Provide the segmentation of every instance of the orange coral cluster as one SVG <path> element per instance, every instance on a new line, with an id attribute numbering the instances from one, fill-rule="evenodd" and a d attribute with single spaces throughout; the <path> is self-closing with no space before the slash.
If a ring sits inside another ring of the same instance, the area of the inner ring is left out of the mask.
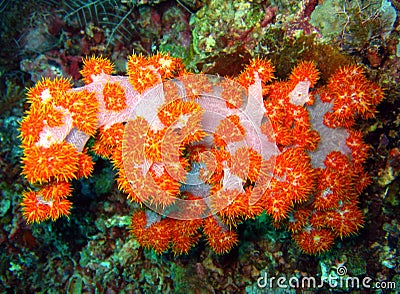
<path id="1" fill-rule="evenodd" d="M 266 210 L 278 225 L 286 226 L 292 233 L 295 241 L 302 250 L 309 254 L 317 254 L 330 248 L 336 236 L 342 238 L 355 233 L 363 226 L 363 214 L 357 206 L 359 193 L 369 184 L 369 179 L 362 166 L 367 157 L 368 147 L 362 140 L 361 132 L 350 129 L 357 117 L 369 118 L 373 116 L 377 105 L 383 97 L 383 92 L 378 86 L 368 81 L 363 75 L 359 67 L 351 66 L 340 68 L 330 79 L 328 85 L 312 91 L 318 79 L 318 71 L 312 62 L 303 62 L 293 70 L 288 81 L 271 83 L 264 88 L 266 115 L 271 121 L 276 142 L 282 153 L 278 155 L 275 167 L 275 175 L 268 189 Z M 329 146 L 330 139 L 333 146 Z"/>
<path id="2" fill-rule="evenodd" d="M 41 221 L 48 218 L 56 219 L 63 215 L 68 215 L 72 203 L 67 199 L 71 194 L 70 180 L 89 176 L 93 168 L 93 162 L 83 149 L 79 150 L 65 138 L 74 129 L 93 135 L 96 130 L 98 102 L 93 93 L 89 93 L 84 89 L 80 91 L 71 91 L 69 81 L 64 79 L 57 79 L 53 81 L 44 79 L 28 91 L 28 101 L 31 105 L 20 125 L 22 145 L 24 155 L 22 159 L 23 167 L 23 173 L 29 182 L 41 185 L 40 189 L 31 190 L 23 194 L 22 206 L 24 215 L 28 222 Z"/>
<path id="3" fill-rule="evenodd" d="M 160 253 L 170 249 L 177 254 L 186 253 L 199 239 L 202 231 L 210 247 L 217 253 L 228 252 L 239 240 L 234 228 L 244 220 L 258 216 L 264 211 L 270 214 L 276 225 L 285 226 L 293 235 L 293 239 L 304 252 L 314 254 L 328 250 L 336 237 L 342 238 L 357 232 L 363 224 L 363 215 L 357 206 L 358 196 L 368 183 L 368 177 L 362 169 L 369 149 L 362 141 L 361 133 L 350 129 L 357 117 L 371 118 L 383 95 L 382 90 L 364 77 L 360 68 L 353 66 L 340 68 L 330 79 L 327 85 L 316 89 L 319 73 L 313 62 L 301 62 L 292 72 L 287 81 L 274 81 L 274 68 L 268 60 L 254 59 L 236 79 L 219 79 L 186 73 L 181 60 L 160 53 L 149 57 L 134 54 L 128 58 L 128 77 L 111 76 L 114 67 L 107 59 L 95 57 L 85 59 L 82 73 L 86 86 L 72 90 L 68 80 L 60 79 L 52 81 L 45 79 L 28 91 L 28 100 L 31 104 L 21 124 L 23 174 L 35 188 L 24 193 L 22 200 L 23 214 L 29 224 L 50 218 L 54 220 L 70 212 L 71 180 L 90 176 L 94 165 L 85 147 L 88 138 L 94 137 L 93 152 L 111 160 L 117 170 L 117 186 L 127 194 L 128 199 L 141 204 L 148 209 L 140 209 L 133 213 L 131 231 L 141 245 Z M 329 143 L 329 136 L 339 138 L 334 142 L 335 149 Z M 217 87 L 219 99 L 211 100 Z M 166 82 L 177 77 L 179 82 Z"/>

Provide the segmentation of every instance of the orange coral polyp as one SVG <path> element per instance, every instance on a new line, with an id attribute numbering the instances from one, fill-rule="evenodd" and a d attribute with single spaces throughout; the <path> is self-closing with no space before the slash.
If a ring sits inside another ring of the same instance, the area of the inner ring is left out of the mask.
<path id="1" fill-rule="evenodd" d="M 156 85 L 156 84 L 161 82 L 161 79 L 158 73 L 156 73 L 154 69 L 150 68 L 144 68 L 140 70 L 130 71 L 128 69 L 129 80 L 132 85 L 136 91 L 137 91 L 141 94 L 146 90 Z"/>
<path id="2" fill-rule="evenodd" d="M 58 96 L 57 94 L 62 93 L 66 93 L 71 87 L 70 80 L 65 78 L 55 78 L 53 81 L 48 78 L 42 78 L 42 80 L 36 83 L 34 87 L 28 89 L 27 96 L 28 100 L 31 104 L 31 107 L 36 107 L 34 108 L 41 107 L 49 103 L 54 102 L 54 98 Z"/>
<path id="3" fill-rule="evenodd" d="M 136 54 L 134 53 L 128 57 L 127 66 L 128 72 L 128 76 L 130 71 L 139 71 L 141 67 L 144 67 L 149 66 L 150 63 L 149 62 L 147 58 L 146 58 L 141 54 Z"/>
<path id="4" fill-rule="evenodd" d="M 302 208 L 296 211 L 289 214 L 288 227 L 289 231 L 293 233 L 297 233 L 299 232 L 305 227 L 309 220 L 311 212 L 311 209 L 307 208 Z"/>
<path id="5" fill-rule="evenodd" d="M 247 88 L 255 83 L 255 75 L 259 75 L 258 76 L 264 84 L 265 83 L 269 82 L 276 77 L 274 77 L 274 67 L 269 60 L 260 59 L 256 58 L 251 61 L 246 67 L 242 73 L 235 79 L 235 83 L 236 82 L 247 89 Z"/>
<path id="6" fill-rule="evenodd" d="M 263 82 L 266 83 L 270 81 L 274 78 L 274 67 L 271 62 L 270 60 L 267 60 L 255 58 L 250 63 L 247 67 L 246 70 L 250 75 L 253 74 L 254 76 L 254 72 L 258 72 L 258 75 Z"/>
<path id="7" fill-rule="evenodd" d="M 303 252 L 307 253 L 312 255 L 319 254 L 329 249 L 333 243 L 334 237 L 331 231 L 327 229 L 306 229 L 301 232 L 294 235 L 293 237 L 297 244 Z"/>
<path id="8" fill-rule="evenodd" d="M 118 189 L 126 193 L 127 194 L 127 198 L 132 201 L 137 203 L 141 203 L 142 201 L 136 194 L 134 189 L 127 178 L 126 175 L 125 171 L 123 169 L 119 169 L 117 173 L 117 177 L 116 180 L 118 187 Z"/>
<path id="9" fill-rule="evenodd" d="M 146 58 L 141 55 L 132 54 L 132 55 L 128 57 L 127 72 L 129 80 L 132 85 L 135 89 L 137 91 L 141 94 L 146 90 L 161 82 L 163 77 L 157 70 L 158 69 L 151 60 Z"/>
<path id="10" fill-rule="evenodd" d="M 28 191 L 23 193 L 22 198 L 21 204 L 22 208 L 22 213 L 28 224 L 32 223 L 37 222 L 37 223 L 45 220 L 49 217 L 49 213 L 50 209 L 48 205 L 40 203 L 39 202 L 38 196 L 36 192 L 34 191 Z"/>
<path id="11" fill-rule="evenodd" d="M 48 148 L 35 146 L 31 146 L 24 149 L 23 166 L 23 173 L 29 182 L 34 183 L 38 182 L 40 184 L 47 182 L 52 179 L 59 181 L 69 181 L 72 179 L 76 178 L 76 174 L 78 170 L 78 153 L 74 146 L 68 143 L 64 142 L 57 144 L 53 144 Z"/>
<path id="12" fill-rule="evenodd" d="M 226 105 L 228 108 L 235 109 L 240 108 L 243 104 L 244 100 L 244 96 L 247 90 L 243 87 L 241 87 L 241 83 L 238 82 L 227 78 L 220 83 L 220 85 L 222 88 L 222 92 L 221 94 L 222 98 L 226 101 Z"/>
<path id="13" fill-rule="evenodd" d="M 116 112 L 124 110 L 127 106 L 126 101 L 126 97 L 124 88 L 118 83 L 114 83 L 108 82 L 104 85 L 103 92 L 103 97 L 105 105 L 106 110 L 114 111 Z"/>
<path id="14" fill-rule="evenodd" d="M 66 197 L 70 196 L 72 191 L 71 184 L 72 183 L 66 182 L 52 182 L 45 185 L 40 189 L 38 193 L 43 196 L 44 201 L 45 200 L 54 200 L 56 201 Z"/>
<path id="15" fill-rule="evenodd" d="M 44 117 L 33 109 L 31 109 L 23 119 L 20 126 L 20 134 L 21 140 L 23 145 L 29 146 L 39 141 L 40 137 L 40 133 L 42 130 L 45 124 L 44 123 Z"/>
<path id="16" fill-rule="evenodd" d="M 87 178 L 92 174 L 94 167 L 94 163 L 92 157 L 86 153 L 86 150 L 83 151 L 79 153 L 78 163 L 78 167 L 77 178 L 81 178 L 82 177 Z"/>
<path id="17" fill-rule="evenodd" d="M 220 225 L 212 215 L 204 220 L 204 224 L 203 229 L 207 237 L 207 241 L 211 248 L 218 254 L 222 254 L 228 252 L 234 245 L 238 243 L 238 239 L 237 234 L 235 231 L 224 228 Z"/>
<path id="18" fill-rule="evenodd" d="M 315 65 L 316 64 L 312 61 L 303 61 L 293 69 L 291 75 L 290 73 L 289 79 L 293 86 L 294 85 L 295 85 L 302 81 L 309 81 L 310 83 L 310 87 L 314 87 L 319 78 L 319 72 Z"/>
<path id="19" fill-rule="evenodd" d="M 248 178 L 250 162 L 250 156 L 249 151 L 247 147 L 240 147 L 242 148 L 238 148 L 232 156 L 230 162 L 230 171 L 234 174 L 238 176 L 242 179 L 246 179 Z"/>
<path id="20" fill-rule="evenodd" d="M 109 75 L 113 72 L 114 68 L 114 67 L 110 60 L 107 59 L 102 57 L 98 57 L 92 56 L 93 57 L 83 59 L 83 68 L 80 72 L 83 77 L 85 84 L 89 84 L 93 82 L 93 77 L 91 76 L 96 76 L 102 73 Z"/>
<path id="21" fill-rule="evenodd" d="M 327 225 L 331 228 L 335 235 L 341 238 L 349 236 L 357 232 L 364 224 L 364 217 L 362 213 L 355 204 L 351 203 L 352 204 L 344 204 L 336 210 L 329 211 L 327 212 L 326 221 Z"/>
<path id="22" fill-rule="evenodd" d="M 123 139 L 125 127 L 123 123 L 116 123 L 107 128 L 103 127 L 99 128 L 98 139 L 100 143 L 110 147 L 111 148 L 113 148 L 121 144 Z"/>
<path id="23" fill-rule="evenodd" d="M 54 108 L 50 108 L 47 112 L 46 120 L 46 124 L 50 127 L 58 127 L 63 125 L 64 123 L 63 118 L 64 120 L 64 115 L 66 114 L 66 110 L 62 111 L 59 109 Z"/>
<path id="24" fill-rule="evenodd" d="M 24 192 L 21 203 L 23 214 L 28 223 L 38 222 L 38 223 L 51 218 L 53 221 L 64 215 L 68 216 L 72 204 L 69 200 L 65 199 L 66 195 L 62 197 L 58 197 L 59 195 L 54 194 L 60 194 L 60 191 L 56 191 L 57 187 L 53 186 L 54 187 L 47 187 L 39 192 L 31 191 Z M 52 194 L 52 196 L 57 196 L 54 198 L 44 199 L 42 192 Z M 49 190 L 53 189 L 53 191 Z M 68 191 L 65 192 L 69 193 Z"/>
<path id="25" fill-rule="evenodd" d="M 187 254 L 191 248 L 195 245 L 198 240 L 200 236 L 199 234 L 195 235 L 186 235 L 176 234 L 178 235 L 173 235 L 172 238 L 171 242 L 172 252 L 176 255 L 178 255 Z"/>
<path id="26" fill-rule="evenodd" d="M 239 123 L 234 116 L 230 117 L 228 116 L 220 121 L 219 125 L 215 130 L 213 134 L 214 139 L 216 146 L 223 147 L 227 146 L 230 143 L 241 141 L 245 139 L 245 131 L 243 127 Z"/>
<path id="27" fill-rule="evenodd" d="M 230 201 L 226 205 L 226 206 L 221 208 L 218 212 L 218 214 L 224 222 L 225 224 L 229 225 L 230 228 L 235 227 L 241 222 L 246 219 L 253 218 L 258 215 L 263 211 L 263 207 L 261 203 L 250 205 L 251 187 L 243 193 L 235 190 L 231 191 L 228 190 L 231 195 L 231 199 L 226 199 Z M 222 194 L 227 194 L 227 191 L 223 191 Z"/>
<path id="28" fill-rule="evenodd" d="M 268 214 L 270 214 L 275 221 L 280 221 L 286 218 L 287 218 L 289 212 L 291 208 L 291 202 L 286 199 L 285 194 L 286 193 L 278 192 L 273 192 L 270 196 L 269 195 L 265 201 L 265 209 Z"/>
<path id="29" fill-rule="evenodd" d="M 383 91 L 376 85 L 367 80 L 363 73 L 362 69 L 358 66 L 346 66 L 338 69 L 330 78 L 327 87 L 327 93 L 321 96 L 325 101 L 334 100 L 334 105 L 332 113 L 327 113 L 326 118 L 325 117 L 327 125 L 333 127 L 341 127 L 350 128 L 354 123 L 354 119 L 359 116 L 360 116 L 366 119 L 374 117 L 376 106 L 383 98 Z"/>
<path id="30" fill-rule="evenodd" d="M 70 210 L 72 206 L 72 204 L 69 200 L 65 199 L 59 199 L 53 201 L 50 207 L 49 216 L 52 220 L 53 221 L 57 219 L 62 216 L 67 216 L 70 214 Z"/>
<path id="31" fill-rule="evenodd" d="M 170 201 L 174 202 L 173 201 L 175 197 L 179 192 L 179 189 L 181 184 L 172 177 L 171 176 L 164 168 L 163 173 L 159 176 L 154 173 L 153 170 L 150 170 L 151 173 L 155 182 L 160 189 L 166 192 L 167 192 L 168 195 L 172 196 L 170 200 L 168 200 L 167 199 L 168 202 L 164 204 L 166 206 L 171 204 L 171 202 Z"/>
<path id="32" fill-rule="evenodd" d="M 153 161 L 157 162 L 161 162 L 162 160 L 162 155 L 161 148 L 163 140 L 165 140 L 165 129 L 159 131 L 155 131 L 149 130 L 144 147 L 144 151 L 147 158 Z"/>
<path id="33" fill-rule="evenodd" d="M 183 101 L 179 99 L 169 102 L 161 107 L 157 113 L 160 120 L 165 126 L 170 126 L 175 123 L 176 123 L 179 118 L 183 119 L 182 115 L 187 115 L 195 112 L 202 111 L 199 104 L 193 101 Z M 184 116 L 187 118 L 190 116 Z"/>
<path id="34" fill-rule="evenodd" d="M 139 211 L 133 214 L 131 225 L 131 233 L 135 236 L 137 240 L 143 247 L 147 248 L 151 248 L 157 253 L 161 253 L 165 251 L 169 248 L 171 236 L 171 229 L 168 220 L 161 220 L 155 222 L 149 226 L 147 226 L 147 217 L 145 211 Z"/>
<path id="35" fill-rule="evenodd" d="M 69 93 L 69 111 L 72 113 L 73 123 L 76 128 L 91 136 L 94 135 L 98 127 L 98 119 L 99 105 L 98 101 L 94 92 L 90 92 L 86 90 L 76 91 Z"/>
<path id="36" fill-rule="evenodd" d="M 356 165 L 360 165 L 364 164 L 370 149 L 369 145 L 365 144 L 362 138 L 362 133 L 359 131 L 350 131 L 350 135 L 349 136 L 346 140 L 346 145 L 351 149 L 352 153 L 352 162 Z"/>
<path id="37" fill-rule="evenodd" d="M 178 58 L 171 57 L 169 53 L 166 54 L 158 53 L 149 58 L 148 60 L 149 64 L 153 65 L 157 70 L 160 74 L 161 76 L 164 80 L 169 79 L 181 73 L 184 68 L 182 61 Z"/>

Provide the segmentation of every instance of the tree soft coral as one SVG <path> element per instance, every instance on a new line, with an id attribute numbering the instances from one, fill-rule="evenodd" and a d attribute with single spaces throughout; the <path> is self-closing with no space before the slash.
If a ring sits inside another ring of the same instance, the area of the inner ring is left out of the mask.
<path id="1" fill-rule="evenodd" d="M 227 252 L 239 241 L 235 228 L 241 222 L 259 215 L 264 211 L 270 215 L 276 225 L 285 226 L 293 235 L 293 239 L 305 253 L 315 254 L 328 250 L 336 237 L 342 238 L 357 232 L 363 226 L 363 215 L 357 206 L 358 196 L 370 181 L 362 166 L 367 156 L 368 146 L 363 143 L 360 132 L 351 129 L 357 117 L 369 118 L 374 115 L 375 107 L 383 97 L 382 89 L 365 78 L 358 66 L 341 67 L 329 80 L 328 84 L 316 89 L 319 73 L 313 62 L 301 62 L 292 72 L 287 81 L 274 81 L 274 68 L 269 60 L 254 59 L 236 79 L 226 79 L 214 76 L 188 73 L 180 60 L 167 55 L 159 54 L 149 57 L 134 54 L 128 58 L 128 76 L 112 76 L 113 65 L 107 59 L 93 57 L 85 60 L 82 74 L 86 83 L 84 87 L 72 89 L 68 80 L 62 79 L 52 80 L 44 79 L 27 92 L 30 106 L 21 124 L 23 174 L 35 188 L 24 193 L 22 199 L 23 214 L 28 223 L 58 218 L 69 213 L 72 203 L 67 199 L 71 194 L 70 180 L 90 176 L 93 169 L 93 161 L 87 153 L 86 143 L 91 136 L 95 139 L 91 151 L 111 160 L 117 170 L 117 186 L 127 194 L 127 198 L 143 205 L 133 213 L 131 231 L 139 243 L 160 253 L 170 248 L 176 254 L 186 253 L 199 239 L 202 232 L 211 248 L 218 253 Z"/>

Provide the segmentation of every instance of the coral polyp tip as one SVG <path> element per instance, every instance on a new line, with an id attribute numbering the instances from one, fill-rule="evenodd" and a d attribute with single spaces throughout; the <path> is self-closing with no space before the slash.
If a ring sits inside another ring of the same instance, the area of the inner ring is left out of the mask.
<path id="1" fill-rule="evenodd" d="M 43 196 L 44 200 L 59 200 L 67 197 L 71 195 L 72 190 L 71 185 L 71 183 L 67 182 L 52 182 L 43 186 L 39 191 L 39 193 Z"/>
<path id="2" fill-rule="evenodd" d="M 106 109 L 111 111 L 115 111 L 116 112 L 124 110 L 127 106 L 126 101 L 126 97 L 124 88 L 118 83 L 113 83 L 107 82 L 109 83 L 106 83 L 103 89 L 103 94 L 105 106 Z"/>
<path id="3" fill-rule="evenodd" d="M 295 67 L 289 77 L 290 82 L 294 85 L 298 84 L 300 82 L 305 81 L 309 81 L 310 83 L 310 87 L 314 87 L 319 78 L 319 72 L 315 65 L 316 64 L 312 61 L 303 61 Z"/>
<path id="4" fill-rule="evenodd" d="M 91 57 L 86 57 L 83 61 L 83 68 L 80 72 L 83 77 L 85 83 L 88 84 L 92 82 L 93 82 L 93 77 L 98 75 L 102 73 L 109 75 L 113 72 L 114 68 L 114 67 L 110 60 L 106 58 L 93 56 Z"/>
<path id="5" fill-rule="evenodd" d="M 132 85 L 136 91 L 137 91 L 141 94 L 146 90 L 154 86 L 158 83 L 161 82 L 161 77 L 156 71 L 156 70 L 150 67 L 146 67 L 139 70 L 135 69 L 131 70 L 128 66 L 128 70 L 129 80 Z"/>
<path id="6" fill-rule="evenodd" d="M 149 62 L 147 58 L 146 58 L 141 54 L 137 54 L 133 52 L 128 58 L 127 66 L 128 68 L 128 73 L 131 69 L 131 71 L 137 70 L 141 67 L 144 67 L 149 65 Z"/>
<path id="7" fill-rule="evenodd" d="M 49 206 L 45 204 L 39 203 L 38 197 L 36 192 L 34 191 L 28 191 L 23 193 L 21 203 L 23 215 L 27 222 L 27 223 L 40 222 L 48 218 L 49 208 Z"/>
<path id="8" fill-rule="evenodd" d="M 256 59 L 251 60 L 250 64 L 248 64 L 244 71 L 237 77 L 235 81 L 247 89 L 251 85 L 253 85 L 255 81 L 255 75 L 258 75 L 262 82 L 266 83 L 270 81 L 274 78 L 274 67 L 269 60 L 261 59 L 256 58 Z"/>
<path id="9" fill-rule="evenodd" d="M 71 84 L 69 79 L 63 78 L 56 78 L 52 80 L 48 78 L 42 78 L 42 80 L 36 83 L 34 87 L 28 89 L 27 96 L 28 100 L 31 104 L 31 111 L 35 110 L 39 112 L 45 112 L 49 107 L 53 107 L 59 97 L 65 94 L 71 88 Z"/>
<path id="10" fill-rule="evenodd" d="M 38 223 L 46 220 L 50 218 L 54 221 L 63 215 L 68 216 L 72 203 L 64 197 L 58 197 L 53 198 L 45 199 L 41 192 L 42 191 L 36 192 L 31 190 L 23 193 L 21 204 L 24 218 L 26 219 L 27 223 Z M 61 193 L 55 191 L 51 193 L 53 197 L 55 193 L 59 194 Z M 57 187 L 52 187 L 52 189 L 57 189 Z M 64 191 L 65 193 L 69 193 L 69 191 Z"/>
<path id="11" fill-rule="evenodd" d="M 236 232 L 220 226 L 216 220 L 212 217 L 208 217 L 208 218 L 204 220 L 204 229 L 206 236 L 207 234 L 207 239 L 208 243 L 213 250 L 218 254 L 223 254 L 229 252 L 234 245 L 238 243 L 238 237 Z"/>
<path id="12" fill-rule="evenodd" d="M 297 244 L 303 252 L 314 255 L 319 254 L 329 249 L 333 243 L 334 239 L 334 236 L 330 230 L 325 229 L 321 229 L 305 228 L 302 232 L 295 234 L 293 237 Z"/>
<path id="13" fill-rule="evenodd" d="M 43 147 L 33 146 L 25 148 L 24 152 L 23 163 L 24 164 L 22 173 L 26 176 L 27 180 L 32 183 L 45 183 L 52 179 L 59 181 L 67 181 L 76 178 L 76 173 L 78 170 L 78 151 L 70 144 L 64 142 L 59 144 L 52 144 L 49 148 Z"/>
<path id="14" fill-rule="evenodd" d="M 88 178 L 91 174 L 93 171 L 94 167 L 94 163 L 91 156 L 89 155 L 84 151 L 80 153 L 79 152 L 78 164 L 79 168 L 77 172 L 77 178 L 82 178 L 80 177 Z"/>
<path id="15" fill-rule="evenodd" d="M 269 82 L 270 81 L 274 78 L 274 67 L 271 62 L 270 60 L 255 58 L 257 59 L 253 59 L 247 67 L 246 70 L 250 72 L 257 72 L 261 80 L 265 83 Z"/>
<path id="16" fill-rule="evenodd" d="M 166 54 L 162 53 L 157 53 L 149 58 L 149 64 L 151 64 L 157 69 L 161 76 L 164 80 L 169 79 L 175 76 L 176 75 L 178 75 L 183 71 L 184 67 L 182 61 L 178 58 L 171 57 L 169 53 Z"/>

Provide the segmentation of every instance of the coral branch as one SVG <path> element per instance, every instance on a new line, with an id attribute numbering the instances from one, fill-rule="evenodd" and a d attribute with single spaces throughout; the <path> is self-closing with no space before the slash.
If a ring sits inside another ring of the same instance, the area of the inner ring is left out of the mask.
<path id="1" fill-rule="evenodd" d="M 368 154 L 368 147 L 363 143 L 361 133 L 350 128 L 358 117 L 369 118 L 374 116 L 376 106 L 383 98 L 383 91 L 365 78 L 359 66 L 341 67 L 329 80 L 328 84 L 315 89 L 320 74 L 313 62 L 301 62 L 292 72 L 287 81 L 274 81 L 274 68 L 269 60 L 254 59 L 236 79 L 186 73 L 181 61 L 168 55 L 159 54 L 149 57 L 134 54 L 128 58 L 128 76 L 112 76 L 113 66 L 109 60 L 97 57 L 85 59 L 82 73 L 86 86 L 72 90 L 69 81 L 62 79 L 50 80 L 44 79 L 28 91 L 29 108 L 21 124 L 23 174 L 35 188 L 24 193 L 22 199 L 23 214 L 28 223 L 39 222 L 69 214 L 72 203 L 67 199 L 71 194 L 70 182 L 74 179 L 90 176 L 93 170 L 93 162 L 87 151 L 86 143 L 90 137 L 94 137 L 93 152 L 111 160 L 117 170 L 117 187 L 127 194 L 127 198 L 141 204 L 143 208 L 133 213 L 131 231 L 142 246 L 152 248 L 159 253 L 170 249 L 176 254 L 187 253 L 203 233 L 210 247 L 218 254 L 228 252 L 239 240 L 234 228 L 241 222 L 259 215 L 264 211 L 270 214 L 275 223 L 287 227 L 299 247 L 308 254 L 317 254 L 329 249 L 336 237 L 342 238 L 357 232 L 363 226 L 363 215 L 357 207 L 358 196 L 368 183 L 368 177 L 362 167 Z"/>

